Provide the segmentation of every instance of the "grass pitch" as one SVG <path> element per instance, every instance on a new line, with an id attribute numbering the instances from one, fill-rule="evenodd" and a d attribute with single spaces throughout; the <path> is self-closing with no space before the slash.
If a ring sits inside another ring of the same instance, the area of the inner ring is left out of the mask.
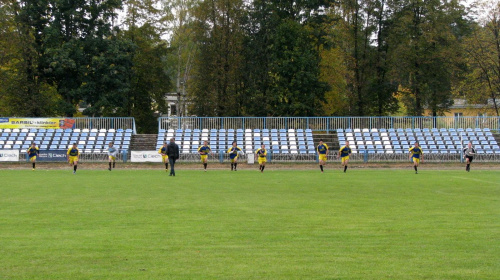
<path id="1" fill-rule="evenodd" d="M 471 174 L 464 171 L 431 171 L 421 167 L 418 176 L 411 170 L 348 170 L 347 174 L 329 169 L 322 175 L 318 170 L 296 171 L 279 171 L 267 170 L 263 175 L 256 170 L 218 171 L 177 170 L 177 177 L 169 177 L 163 170 L 87 170 L 80 168 L 75 176 L 70 170 L 0 170 L 0 279 L 498 279 L 500 274 L 500 174 L 496 171 L 472 170 Z"/>

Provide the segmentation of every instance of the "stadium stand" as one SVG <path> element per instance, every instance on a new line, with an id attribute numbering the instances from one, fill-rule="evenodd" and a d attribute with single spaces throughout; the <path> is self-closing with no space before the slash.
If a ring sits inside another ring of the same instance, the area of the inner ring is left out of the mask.
<path id="1" fill-rule="evenodd" d="M 496 153 L 500 154 L 500 147 L 488 128 L 482 129 L 382 129 L 372 129 L 338 129 L 337 133 L 339 146 L 343 146 L 348 140 L 354 153 L 362 153 L 366 151 L 371 154 L 376 153 L 400 154 L 406 153 L 415 141 L 419 142 L 423 149 L 430 153 L 459 154 L 463 144 L 471 140 L 478 153 L 491 154 Z M 160 148 L 164 142 L 173 137 L 176 142 L 180 144 L 183 154 L 197 153 L 197 148 L 206 140 L 214 151 L 226 151 L 234 140 L 246 153 L 251 153 L 257 149 L 263 144 L 271 150 L 273 154 L 315 154 L 315 140 L 311 129 L 270 129 L 235 129 L 209 129 L 188 129 L 164 129 L 159 131 L 156 145 L 156 149 Z"/>
<path id="2" fill-rule="evenodd" d="M 156 147 L 158 150 L 169 138 L 175 138 L 175 141 L 180 145 L 182 154 L 197 153 L 198 147 L 203 144 L 203 140 L 208 142 L 213 151 L 220 152 L 225 152 L 231 146 L 233 141 L 236 141 L 238 146 L 243 149 L 244 153 L 251 154 L 263 144 L 270 149 L 273 154 L 287 154 L 291 155 L 306 154 L 315 154 L 315 148 L 312 129 L 261 129 L 202 129 L 176 129 L 178 130 L 170 129 L 166 130 L 160 129 L 157 140 Z"/>
<path id="3" fill-rule="evenodd" d="M 461 128 L 456 129 L 452 128 L 430 129 L 426 128 L 422 129 L 374 129 L 338 129 L 337 134 L 340 147 L 344 145 L 346 141 L 350 142 L 351 147 L 355 152 L 359 153 L 367 151 L 369 154 L 378 153 L 398 154 L 405 153 L 412 146 L 414 142 L 418 141 L 422 148 L 428 153 L 439 154 L 458 154 L 462 148 L 462 145 L 471 141 L 479 154 L 500 154 L 500 148 L 492 133 L 489 128 L 482 129 L 478 128 L 474 129 L 470 128 L 465 129 Z"/>
<path id="4" fill-rule="evenodd" d="M 183 161 L 198 161 L 197 148 L 206 140 L 222 162 L 226 157 L 225 153 L 234 140 L 247 156 L 254 153 L 263 143 L 270 152 L 269 160 L 288 161 L 316 161 L 315 148 L 321 138 L 336 152 L 348 140 L 353 151 L 353 159 L 366 161 L 379 160 L 406 160 L 408 148 L 417 140 L 427 154 L 435 161 L 460 160 L 462 146 L 470 140 L 480 155 L 479 159 L 496 161 L 500 158 L 499 133 L 500 118 L 466 118 L 466 124 L 472 126 L 467 128 L 457 128 L 456 119 L 448 118 L 397 117 L 391 118 L 349 117 L 341 118 L 335 117 L 315 118 L 281 117 L 257 118 L 243 117 L 227 118 L 169 117 L 159 119 L 158 134 L 136 134 L 134 118 L 75 118 L 73 129 L 0 129 L 0 150 L 26 150 L 32 142 L 36 142 L 41 150 L 65 150 L 76 142 L 86 160 L 93 161 L 106 160 L 105 154 L 108 143 L 112 141 L 120 151 L 120 155 L 125 161 L 132 151 L 148 151 L 157 150 L 172 137 L 180 145 Z M 418 125 L 438 125 L 445 128 L 414 128 Z M 363 124 L 370 128 L 345 128 L 353 125 L 358 126 Z M 335 159 L 333 151 L 328 158 Z M 386 128 L 395 125 L 400 128 Z"/>
<path id="5" fill-rule="evenodd" d="M 132 129 L 103 129 L 0 129 L 0 149 L 26 150 L 30 146 L 32 142 L 36 142 L 39 146 L 41 150 L 67 150 L 73 143 L 77 143 L 78 147 L 82 153 L 104 153 L 109 142 L 113 142 L 118 149 L 128 151 L 133 131 Z"/>

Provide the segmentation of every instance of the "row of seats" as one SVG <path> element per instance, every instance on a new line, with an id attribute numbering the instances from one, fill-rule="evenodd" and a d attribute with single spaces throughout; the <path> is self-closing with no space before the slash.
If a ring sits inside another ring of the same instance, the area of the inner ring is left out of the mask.
<path id="1" fill-rule="evenodd" d="M 132 129 L 53 129 L 2 129 L 0 132 L 0 149 L 28 149 L 32 142 L 36 143 L 40 149 L 63 150 L 69 149 L 75 142 L 80 150 L 90 152 L 100 153 L 106 150 L 109 142 L 114 142 L 114 146 L 122 150 L 129 150 L 132 133 Z"/>
<path id="2" fill-rule="evenodd" d="M 491 154 L 500 153 L 500 149 L 495 138 L 489 129 L 482 129 L 461 128 L 457 129 L 338 129 L 337 134 L 340 146 L 349 141 L 354 152 L 385 153 L 407 153 L 407 149 L 412 146 L 414 142 L 418 141 L 427 153 L 459 153 L 463 145 L 470 140 L 479 153 Z M 263 144 L 275 154 L 316 154 L 316 149 L 311 129 L 177 129 L 159 130 L 156 149 L 173 137 L 181 147 L 182 153 L 196 153 L 198 148 L 204 141 L 208 141 L 212 149 L 217 152 L 221 151 L 225 152 L 235 140 L 238 146 L 243 149 L 245 153 L 252 153 Z M 105 151 L 109 142 L 114 142 L 117 148 L 123 150 L 129 150 L 132 134 L 132 129 L 0 129 L 0 149 L 27 149 L 33 141 L 42 149 L 66 150 L 76 142 L 81 152 L 98 153 Z"/>
<path id="3" fill-rule="evenodd" d="M 500 147 L 489 129 L 470 129 L 386 129 L 362 129 L 348 130 L 338 129 L 337 134 L 340 145 L 344 145 L 346 141 L 349 141 L 352 149 L 362 151 L 369 150 L 378 153 L 402 153 L 407 151 L 415 142 L 419 142 L 422 148 L 432 153 L 459 153 L 461 148 L 470 141 L 478 153 L 483 153 L 487 154 L 500 153 Z"/>
<path id="4" fill-rule="evenodd" d="M 190 132 L 206 133 L 210 132 L 211 133 L 252 133 L 280 133 L 293 132 L 312 133 L 312 129 L 200 129 L 176 129 L 178 130 L 170 129 L 166 130 L 164 129 L 160 129 L 159 132 L 160 134 L 170 132 L 181 132 L 192 133 Z"/>
<path id="5" fill-rule="evenodd" d="M 361 136 L 369 137 L 372 136 L 387 136 L 392 137 L 396 136 L 403 137 L 419 137 L 423 136 L 429 138 L 453 137 L 468 137 L 472 138 L 477 137 L 475 138 L 484 137 L 491 137 L 494 135 L 490 132 L 464 132 L 460 134 L 457 132 L 445 132 L 441 133 L 441 132 L 436 133 L 428 132 L 369 132 L 362 132 L 364 133 L 358 132 L 354 133 L 350 132 L 338 132 L 339 135 L 354 136 L 356 137 Z"/>
<path id="6" fill-rule="evenodd" d="M 217 151 L 226 151 L 232 146 L 232 142 L 236 141 L 237 145 L 244 150 L 245 153 L 252 153 L 263 145 L 269 148 L 273 153 L 290 154 L 300 154 L 315 153 L 314 141 L 311 130 L 291 129 L 287 130 L 267 129 L 247 129 L 245 130 L 241 129 L 199 130 L 181 129 L 175 130 L 162 130 L 158 136 L 157 143 L 157 150 L 161 147 L 165 141 L 171 138 L 175 138 L 175 141 L 180 144 L 183 153 L 196 153 L 198 148 L 204 141 L 208 141 L 212 150 Z"/>
<path id="7" fill-rule="evenodd" d="M 2 129 L 0 127 L 0 132 L 14 133 L 27 132 L 36 132 L 34 133 L 42 132 L 125 132 L 132 133 L 132 129 L 79 129 L 40 129 L 34 128 L 26 129 L 28 128 L 22 129 L 8 129 L 10 128 Z"/>
<path id="8" fill-rule="evenodd" d="M 379 129 L 375 128 L 369 129 L 367 128 L 361 129 L 337 129 L 337 132 L 393 132 L 403 133 L 416 132 L 430 132 L 434 133 L 441 132 L 439 133 L 454 132 L 491 132 L 490 128 L 456 128 L 458 129 L 452 128 L 440 128 L 442 129 L 433 128 L 431 129 L 427 128 L 419 129 L 421 128 L 410 129 L 412 128 L 402 129 L 403 128 L 396 129 L 390 128 L 392 129 L 387 129 L 383 128 Z"/>

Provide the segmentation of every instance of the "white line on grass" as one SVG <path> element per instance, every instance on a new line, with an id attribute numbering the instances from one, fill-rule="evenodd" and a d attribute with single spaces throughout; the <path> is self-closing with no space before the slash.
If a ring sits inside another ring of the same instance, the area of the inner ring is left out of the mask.
<path id="1" fill-rule="evenodd" d="M 491 181 L 483 180 L 475 178 L 463 177 L 453 176 L 453 178 L 463 179 L 467 180 L 471 180 L 481 182 L 488 183 L 496 185 L 500 185 L 500 182 L 496 181 L 495 183 L 495 181 Z"/>

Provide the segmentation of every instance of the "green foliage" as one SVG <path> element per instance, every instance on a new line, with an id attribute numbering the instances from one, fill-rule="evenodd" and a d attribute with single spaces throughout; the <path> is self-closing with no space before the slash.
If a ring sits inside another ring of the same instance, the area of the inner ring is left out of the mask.
<path id="1" fill-rule="evenodd" d="M 479 3 L 481 8 L 486 8 L 484 23 L 475 25 L 470 35 L 464 38 L 462 46 L 465 51 L 466 65 L 466 70 L 460 81 L 457 85 L 456 90 L 460 97 L 464 97 L 472 104 L 484 104 L 486 108 L 492 108 L 497 116 L 500 116 L 500 3 L 490 3 L 493 5 L 488 5 L 488 3 Z"/>
<path id="2" fill-rule="evenodd" d="M 321 50 L 321 63 L 320 80 L 327 83 L 330 86 L 330 90 L 325 93 L 325 100 L 322 104 L 325 115 L 332 116 L 341 116 L 349 114 L 349 101 L 346 94 L 348 85 L 346 79 L 349 73 L 347 66 L 344 62 L 346 55 L 341 48 L 337 47 Z"/>
<path id="3" fill-rule="evenodd" d="M 434 116 L 441 114 L 452 105 L 452 81 L 462 62 L 460 55 L 460 38 L 467 33 L 467 23 L 463 18 L 463 8 L 456 1 L 442 2 L 436 0 L 428 1 L 408 0 L 401 5 L 397 2 L 393 3 L 394 17 L 394 27 L 388 38 L 393 48 L 391 56 L 391 74 L 405 90 L 401 93 L 407 96 L 406 107 L 410 109 L 409 114 L 414 115 L 422 115 L 425 107 L 429 108 Z"/>
<path id="4" fill-rule="evenodd" d="M 156 112 L 168 112 L 165 96 L 171 86 L 170 78 L 167 74 L 164 61 L 169 51 L 165 43 L 160 39 L 156 29 L 152 25 L 144 24 L 143 26 L 128 30 L 123 34 L 124 38 L 132 41 L 136 47 L 132 61 L 133 65 L 130 70 L 130 87 L 128 92 L 123 95 L 126 106 L 117 111 L 118 115 L 127 115 L 135 118 L 139 133 L 153 133 L 157 131 L 157 127 Z"/>
<path id="5" fill-rule="evenodd" d="M 337 115 L 385 115 L 393 113 L 398 109 L 397 101 L 394 95 L 397 85 L 387 74 L 389 67 L 387 58 L 390 47 L 387 36 L 392 25 L 389 18 L 390 12 L 385 1 L 340 1 L 331 3 L 332 7 L 328 12 L 328 20 L 326 21 L 331 28 L 325 28 L 326 32 L 324 39 L 325 52 L 329 52 L 330 47 L 337 55 L 335 67 L 340 70 L 328 79 L 333 88 L 337 88 L 337 92 L 331 93 L 329 98 L 341 103 L 341 110 L 336 112 Z M 340 86 L 343 91 L 338 91 Z M 329 105 L 330 109 L 335 105 Z"/>
<path id="6" fill-rule="evenodd" d="M 200 26 L 196 21 L 194 15 L 198 13 L 197 8 L 198 0 L 172 0 L 164 2 L 164 8 L 166 21 L 167 25 L 171 26 L 171 35 L 169 45 L 171 50 L 167 56 L 166 63 L 167 72 L 173 85 L 175 85 L 171 91 L 177 95 L 179 103 L 176 106 L 178 116 L 183 116 L 188 112 L 187 107 L 191 107 L 199 102 L 187 104 L 189 99 L 196 99 L 201 93 L 193 94 L 192 90 L 196 89 L 196 84 L 190 81 L 193 72 L 194 62 L 197 57 L 198 50 L 198 45 L 196 41 L 196 28 Z"/>
<path id="7" fill-rule="evenodd" d="M 73 2 L 54 0 L 48 3 L 54 8 L 48 10 L 47 14 L 52 20 L 43 25 L 39 31 L 42 35 L 41 67 L 45 78 L 56 87 L 58 92 L 66 103 L 66 115 L 71 116 L 76 112 L 74 105 L 84 100 L 91 107 L 86 109 L 85 113 L 94 116 L 100 116 L 114 111 L 116 107 L 120 107 L 125 104 L 121 94 L 127 90 L 127 72 L 130 67 L 130 61 L 127 57 L 130 49 L 126 42 L 120 42 L 113 36 L 110 22 L 111 18 L 116 16 L 114 11 L 121 6 L 121 2 L 117 0 L 100 2 L 73 1 Z"/>
<path id="8" fill-rule="evenodd" d="M 269 97 L 267 98 L 268 108 L 272 115 L 277 116 L 311 116 L 315 114 L 321 115 L 321 102 L 324 101 L 324 95 L 328 88 L 326 83 L 319 81 L 319 55 L 311 43 L 310 34 L 300 23 L 290 20 L 283 20 L 275 29 L 270 36 L 270 44 L 268 47 L 270 52 L 269 75 Z"/>
<path id="9" fill-rule="evenodd" d="M 140 132 L 155 132 L 156 116 L 168 113 L 166 94 L 174 92 L 180 94 L 179 115 L 187 113 L 202 116 L 244 116 L 390 115 L 398 112 L 401 101 L 408 114 L 422 115 L 426 108 L 433 115 L 441 115 L 452 105 L 453 91 L 471 101 L 486 103 L 499 98 L 500 80 L 498 73 L 498 3 L 487 9 L 487 23 L 472 23 L 465 9 L 458 1 L 386 0 L 295 1 L 235 0 L 114 0 L 109 1 L 23 0 L 1 0 L 0 17 L 0 114 L 33 116 L 74 115 L 80 103 L 88 104 L 83 113 L 90 116 L 136 116 Z M 125 12 L 118 23 L 117 10 L 122 8 Z"/>
<path id="10" fill-rule="evenodd" d="M 78 95 L 82 97 L 81 99 L 92 106 L 85 109 L 83 114 L 93 116 L 121 116 L 122 113 L 117 114 L 121 108 L 126 107 L 129 101 L 127 95 L 131 88 L 129 80 L 133 70 L 133 62 L 131 57 L 134 50 L 132 42 L 119 38 L 113 37 L 108 40 L 103 41 L 99 40 L 90 40 L 90 45 L 87 49 L 95 49 L 86 53 L 94 53 L 99 54 L 92 57 L 84 76 L 82 79 L 82 83 L 78 90 Z"/>
<path id="11" fill-rule="evenodd" d="M 28 116 L 35 117 L 58 114 L 61 113 L 58 106 L 60 99 L 55 89 L 46 83 L 40 76 L 38 69 L 37 70 L 39 57 L 35 43 L 36 37 L 30 28 L 19 21 L 23 14 L 21 3 L 13 1 L 4 1 L 0 7 L 0 115 L 5 116 Z"/>
<path id="12" fill-rule="evenodd" d="M 287 116 L 322 115 L 322 104 L 325 94 L 329 88 L 327 83 L 320 81 L 320 54 L 316 45 L 315 30 L 309 26 L 309 22 L 316 24 L 321 21 L 321 17 L 315 12 L 321 7 L 321 3 L 316 1 L 280 2 L 254 1 L 252 11 L 249 15 L 246 31 L 245 56 L 248 63 L 245 68 L 245 78 L 246 104 L 247 112 L 252 115 L 269 116 Z"/>
<path id="13" fill-rule="evenodd" d="M 243 47 L 243 35 L 241 22 L 243 18 L 243 2 L 239 0 L 229 1 L 212 0 L 202 2 L 196 9 L 194 27 L 195 39 L 198 44 L 198 51 L 193 63 L 193 74 L 196 78 L 189 87 L 192 106 L 191 110 L 194 114 L 202 116 L 238 116 L 243 115 L 242 109 L 245 105 L 246 99 L 243 94 L 242 83 L 244 59 L 242 55 Z"/>

